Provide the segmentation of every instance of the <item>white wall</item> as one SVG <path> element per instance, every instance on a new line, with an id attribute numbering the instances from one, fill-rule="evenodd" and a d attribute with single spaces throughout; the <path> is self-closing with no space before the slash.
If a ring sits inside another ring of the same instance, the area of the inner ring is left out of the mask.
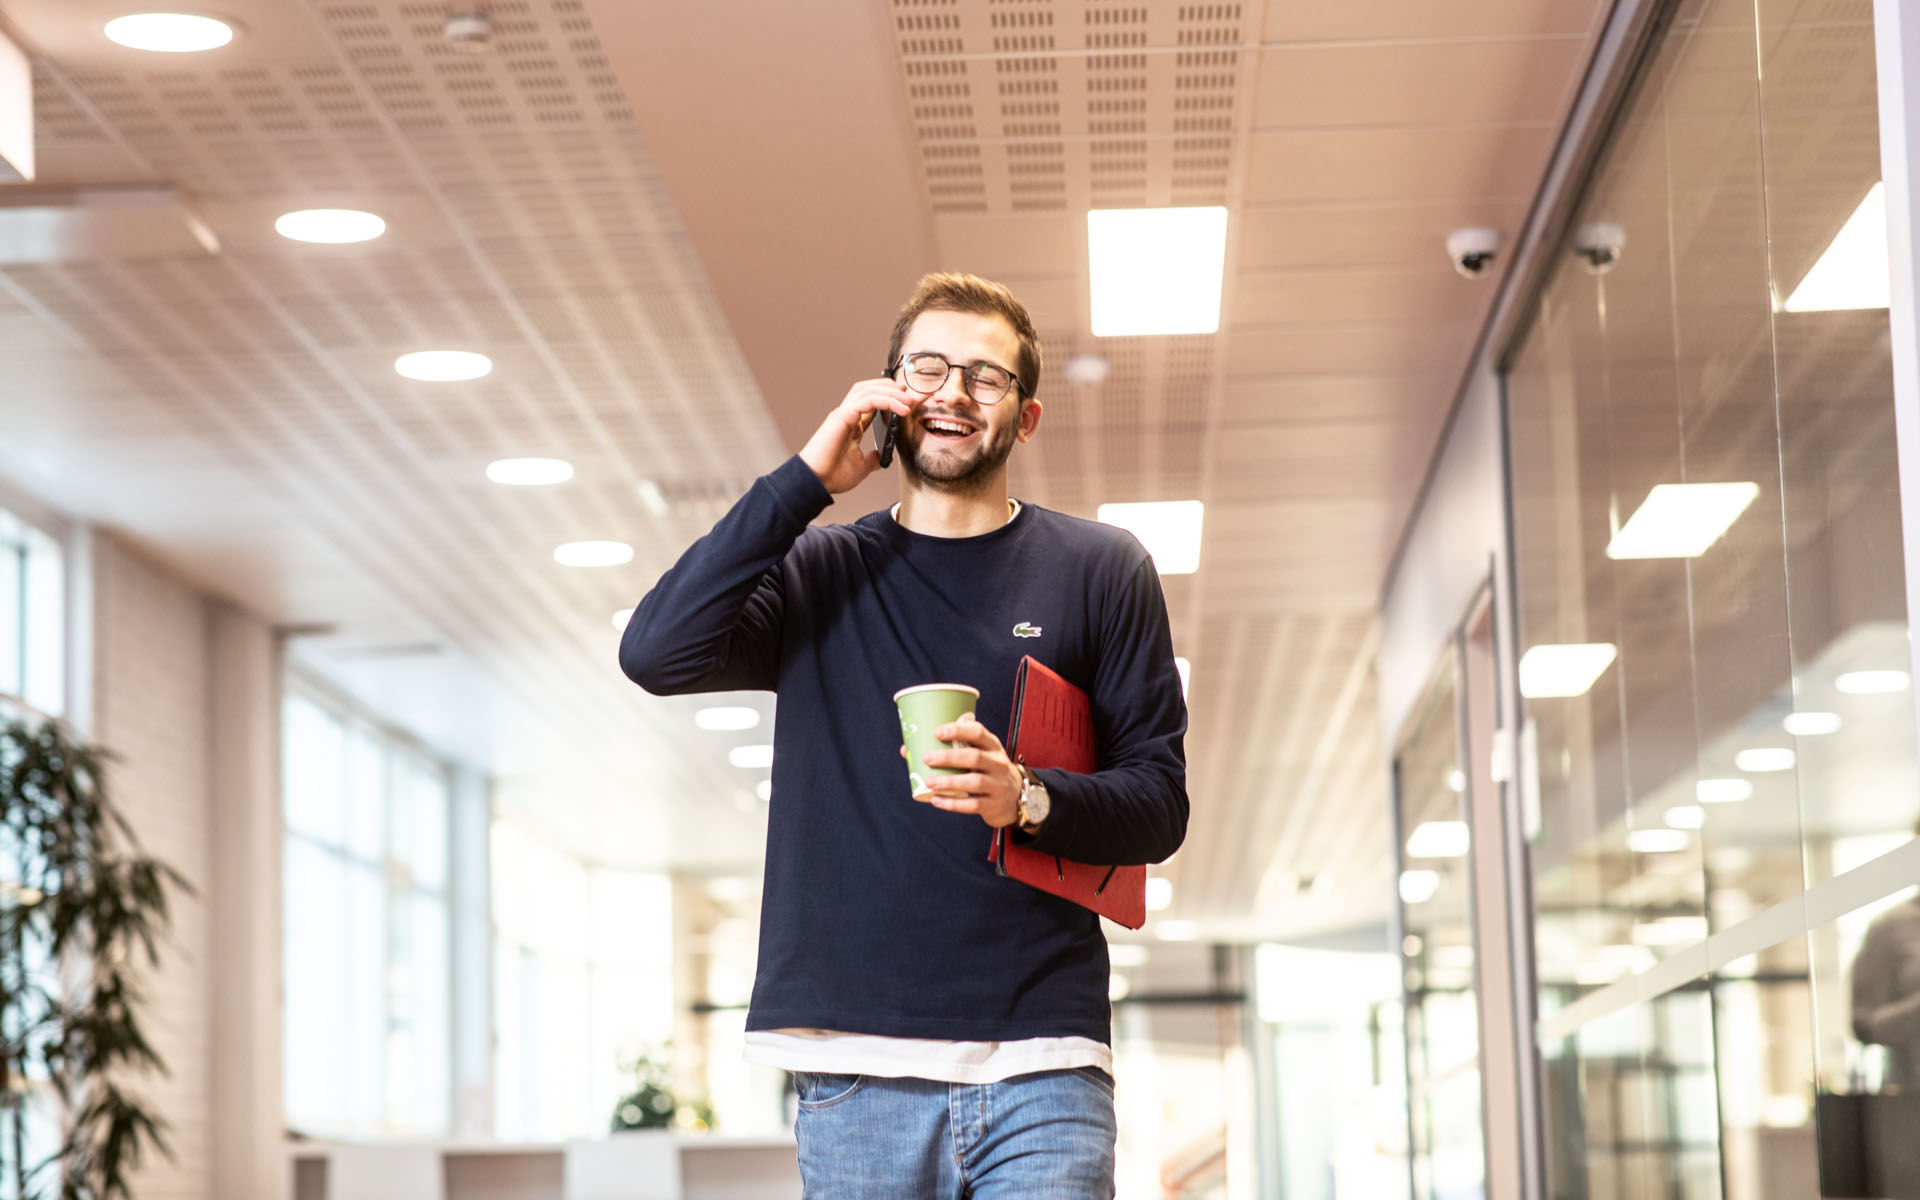
<path id="1" fill-rule="evenodd" d="M 288 1186 L 280 1159 L 279 1010 L 278 650 L 272 630 L 262 622 L 200 592 L 116 535 L 95 530 L 73 540 L 93 599 L 83 669 L 92 693 L 90 736 L 118 756 L 109 778 L 115 797 L 147 850 L 185 875 L 198 894 L 174 897 L 174 928 L 158 969 L 148 974 L 148 1028 L 170 1074 L 143 1080 L 140 1088 L 167 1121 L 175 1158 L 151 1158 L 136 1175 L 135 1192 L 145 1200 L 177 1197 L 272 1200 Z"/>

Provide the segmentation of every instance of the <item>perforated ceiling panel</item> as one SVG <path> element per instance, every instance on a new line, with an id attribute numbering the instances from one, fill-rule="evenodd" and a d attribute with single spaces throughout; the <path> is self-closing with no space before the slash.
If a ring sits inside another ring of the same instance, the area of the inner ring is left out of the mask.
<path id="1" fill-rule="evenodd" d="M 222 242 L 219 255 L 0 266 L 0 295 L 37 313 L 52 351 L 113 372 L 58 396 L 8 394 L 3 455 L 11 472 L 51 462 L 56 482 L 25 480 L 74 512 L 130 530 L 198 577 L 277 621 L 339 625 L 305 651 L 349 683 L 382 688 L 379 660 L 454 656 L 477 664 L 488 688 L 422 720 L 453 747 L 499 769 L 518 794 L 564 791 L 603 813 L 597 856 L 655 863 L 752 860 L 753 782 L 684 734 L 687 707 L 646 700 L 617 675 L 610 615 L 628 605 L 743 484 L 740 462 L 773 463 L 783 454 L 663 192 L 589 22 L 576 0 L 514 0 L 490 5 L 494 40 L 485 54 L 462 52 L 443 37 L 444 4 L 259 5 L 255 28 L 311 17 L 293 58 L 254 49 L 182 61 L 114 54 L 40 63 L 37 117 L 45 182 L 101 186 L 148 178 L 170 181 Z M 279 211 L 329 203 L 369 208 L 388 217 L 389 235 L 365 246 L 301 247 L 270 232 Z M 489 378 L 465 384 L 411 383 L 391 369 L 400 352 L 437 346 L 482 350 L 497 364 Z M 482 477 L 490 459 L 555 454 L 575 463 L 576 479 L 553 490 L 503 490 Z M 562 569 L 551 556 L 559 542 L 595 537 L 634 541 L 635 564 L 601 571 Z M 672 820 L 672 801 L 689 794 L 733 799 L 704 823 Z M 289 531 L 236 530 L 235 503 L 291 521 Z M 63 16 L 52 7 L 18 14 L 28 28 Z M 290 561 L 317 541 L 327 561 Z M 196 486 L 214 463 L 223 488 Z M 645 773 L 658 786 L 636 796 L 631 782 Z"/>

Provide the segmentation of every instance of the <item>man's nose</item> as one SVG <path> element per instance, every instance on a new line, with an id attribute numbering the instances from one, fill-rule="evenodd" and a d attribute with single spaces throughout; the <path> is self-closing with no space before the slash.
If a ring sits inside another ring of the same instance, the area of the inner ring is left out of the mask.
<path id="1" fill-rule="evenodd" d="M 972 400 L 967 388 L 965 376 L 966 367 L 956 364 L 951 366 L 943 383 L 928 399 L 940 398 L 951 402 L 955 401 L 964 402 Z"/>

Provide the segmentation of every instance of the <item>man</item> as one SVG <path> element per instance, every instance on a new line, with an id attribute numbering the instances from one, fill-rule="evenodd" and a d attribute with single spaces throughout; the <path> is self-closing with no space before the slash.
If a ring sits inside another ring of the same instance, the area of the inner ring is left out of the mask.
<path id="1" fill-rule="evenodd" d="M 1128 533 L 1012 500 L 1006 480 L 1010 453 L 1038 430 L 1040 346 L 1026 309 L 1004 287 L 966 275 L 924 278 L 893 327 L 887 377 L 856 382 L 799 454 L 761 479 L 657 584 L 636 609 L 621 644 L 622 669 L 655 694 L 771 688 L 779 699 L 757 973 L 747 1025 L 748 1058 L 796 1073 L 799 1158 L 809 1200 L 1054 1197 L 1111 1200 L 1115 1136 L 1105 940 L 1092 912 L 998 874 L 986 859 L 992 829 L 1017 826 L 1012 836 L 1044 852 L 1105 865 L 1161 861 L 1181 844 L 1187 817 L 1183 739 L 1187 720 L 1154 563 Z M 1022 768 L 1002 746 L 1017 663 L 1029 653 L 1090 693 L 1101 754 L 1095 774 Z M 955 748 L 929 753 L 928 765 L 960 768 L 919 804 L 911 798 L 893 693 L 934 681 L 969 684 L 981 692 L 977 716 L 935 731 Z M 876 420 L 898 418 L 900 503 L 847 525 L 809 526 L 839 495 L 881 467 L 863 439 Z"/>

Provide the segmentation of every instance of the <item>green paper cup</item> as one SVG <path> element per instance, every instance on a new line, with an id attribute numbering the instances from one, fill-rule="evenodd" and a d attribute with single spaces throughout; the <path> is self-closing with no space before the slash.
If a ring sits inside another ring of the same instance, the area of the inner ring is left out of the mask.
<path id="1" fill-rule="evenodd" d="M 927 767 L 921 759 L 925 752 L 954 745 L 934 738 L 933 730 L 976 713 L 979 694 L 977 689 L 962 684 L 932 683 L 902 689 L 894 695 L 900 718 L 903 743 L 907 751 L 909 778 L 912 794 L 918 800 L 932 791 L 926 780 L 932 775 L 965 773 L 958 767 Z"/>

